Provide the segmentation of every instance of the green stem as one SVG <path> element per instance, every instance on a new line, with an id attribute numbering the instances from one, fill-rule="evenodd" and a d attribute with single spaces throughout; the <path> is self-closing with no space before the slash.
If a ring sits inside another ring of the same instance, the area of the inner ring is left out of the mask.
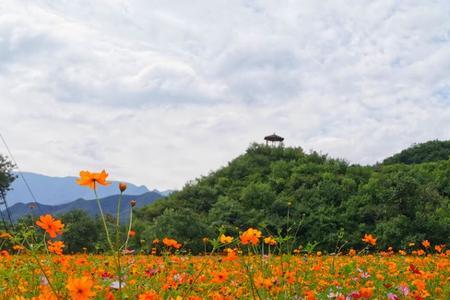
<path id="1" fill-rule="evenodd" d="M 107 227 L 107 226 L 103 212 L 98 196 L 95 188 L 94 187 L 94 191 L 96 199 L 96 200 L 100 213 L 101 217 L 104 227 L 108 243 L 112 251 L 114 252 L 114 249 L 109 235 L 109 231 Z"/>
<path id="2" fill-rule="evenodd" d="M 59 298 L 55 288 L 51 282 L 51 281 L 48 275 L 46 274 L 45 269 L 44 269 L 35 252 L 35 250 L 31 243 L 30 243 L 26 237 L 25 236 L 24 243 L 28 243 L 28 248 L 30 249 L 31 255 L 36 261 L 37 264 L 47 281 L 53 293 L 56 297 L 58 300 Z M 44 234 L 44 238 L 45 240 L 45 236 Z"/>
<path id="3" fill-rule="evenodd" d="M 47 246 L 46 237 L 46 232 L 44 232 L 43 241 L 44 246 L 46 250 L 47 255 L 48 255 L 50 254 Z"/>
<path id="4" fill-rule="evenodd" d="M 133 211 L 133 207 L 131 206 L 130 210 L 129 225 L 128 227 L 126 240 L 122 248 L 120 248 L 126 250 L 127 248 L 130 235 L 131 227 L 132 229 Z"/>
<path id="5" fill-rule="evenodd" d="M 115 249 L 117 253 L 117 265 L 116 263 L 119 285 L 119 299 L 122 299 L 122 278 L 120 260 L 121 253 L 120 246 L 120 213 L 122 197 L 122 191 L 121 191 L 119 196 L 117 208 L 116 219 L 116 238 Z"/>
<path id="6" fill-rule="evenodd" d="M 54 295 L 59 299 L 58 294 L 57 295 L 56 290 L 52 284 L 41 263 L 40 263 L 39 259 L 36 255 L 32 253 L 33 258 L 35 259 L 40 269 L 47 281 L 47 282 L 51 289 Z"/>
<path id="7" fill-rule="evenodd" d="M 119 196 L 117 209 L 116 218 L 116 249 L 118 252 L 119 248 L 120 232 L 120 212 L 122 197 L 122 191 Z"/>

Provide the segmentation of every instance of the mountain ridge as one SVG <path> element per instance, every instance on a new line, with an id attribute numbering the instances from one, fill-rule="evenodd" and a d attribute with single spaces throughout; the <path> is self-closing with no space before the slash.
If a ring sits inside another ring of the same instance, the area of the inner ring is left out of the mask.
<path id="1" fill-rule="evenodd" d="M 85 210 L 89 215 L 94 216 L 99 214 L 97 203 L 95 199 L 84 199 L 80 198 L 63 204 L 51 205 L 31 202 L 23 203 L 22 202 L 16 203 L 9 208 L 9 212 L 13 221 L 16 221 L 22 217 L 30 214 L 35 216 L 45 214 L 51 214 L 57 216 L 73 210 Z M 130 200 L 136 200 L 136 208 L 140 208 L 164 197 L 160 194 L 155 192 L 148 192 L 138 195 L 123 195 L 121 206 L 120 220 L 125 220 L 129 218 L 130 204 Z M 118 194 L 99 199 L 104 213 L 114 215 L 116 214 L 118 200 L 119 195 Z M 6 210 L 1 212 L 6 216 Z"/>
<path id="2" fill-rule="evenodd" d="M 11 185 L 11 190 L 7 192 L 6 199 L 10 206 L 20 202 L 24 203 L 31 202 L 35 202 L 20 174 L 24 176 L 36 199 L 40 203 L 46 205 L 57 205 L 71 202 L 79 198 L 86 199 L 90 199 L 93 195 L 92 191 L 76 184 L 77 177 L 71 176 L 59 177 L 53 176 L 49 176 L 32 172 L 14 172 L 18 177 Z M 120 181 L 111 181 L 110 185 L 97 190 L 98 196 L 102 198 L 118 194 L 119 191 L 117 186 Z M 138 186 L 128 182 L 124 182 L 127 184 L 127 190 L 123 193 L 126 195 L 139 195 L 150 191 L 146 186 L 142 185 Z"/>

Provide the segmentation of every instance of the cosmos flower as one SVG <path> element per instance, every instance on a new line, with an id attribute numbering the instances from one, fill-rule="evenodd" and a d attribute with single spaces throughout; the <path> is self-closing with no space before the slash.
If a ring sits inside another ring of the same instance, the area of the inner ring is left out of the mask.
<path id="1" fill-rule="evenodd" d="M 54 253 L 58 255 L 62 255 L 62 248 L 65 247 L 64 243 L 63 241 L 59 241 L 51 242 L 53 241 L 48 241 L 48 248 L 49 252 Z"/>
<path id="2" fill-rule="evenodd" d="M 249 228 L 249 229 L 242 233 L 242 234 L 240 237 L 241 243 L 245 245 L 249 244 L 256 245 L 259 243 L 259 239 L 262 235 L 261 231 L 258 230 L 253 228 Z"/>
<path id="3" fill-rule="evenodd" d="M 220 243 L 225 244 L 231 243 L 233 241 L 233 237 L 224 235 L 225 234 L 221 234 L 219 238 Z"/>
<path id="4" fill-rule="evenodd" d="M 91 299 L 94 295 L 95 297 L 95 293 L 92 289 L 94 284 L 92 280 L 89 278 L 84 276 L 80 278 L 69 278 L 68 282 L 66 286 L 69 292 L 69 294 L 73 300 L 84 300 Z"/>
<path id="5" fill-rule="evenodd" d="M 364 242 L 373 246 L 377 245 L 376 244 L 377 238 L 376 238 L 370 234 L 365 234 L 363 239 L 361 240 Z"/>
<path id="6" fill-rule="evenodd" d="M 98 184 L 106 186 L 110 184 L 110 182 L 107 182 L 106 179 L 108 176 L 108 172 L 107 174 L 105 170 L 103 170 L 99 173 L 92 173 L 88 171 L 80 171 L 80 177 L 77 181 L 77 183 L 81 186 L 87 186 L 92 189 L 96 189 L 96 185 L 98 182 Z"/>
<path id="7" fill-rule="evenodd" d="M 49 214 L 41 216 L 40 216 L 39 220 L 36 221 L 36 224 L 47 232 L 51 238 L 55 238 L 57 235 L 62 234 L 62 229 L 63 231 L 64 225 L 60 220 L 55 219 Z"/>
<path id="8" fill-rule="evenodd" d="M 177 240 L 166 238 L 163 239 L 163 244 L 168 247 L 172 247 L 176 249 L 179 249 L 181 246 L 181 244 L 176 241 Z"/>
<path id="9" fill-rule="evenodd" d="M 276 240 L 272 237 L 268 237 L 264 238 L 264 243 L 269 245 L 274 246 L 277 244 Z"/>

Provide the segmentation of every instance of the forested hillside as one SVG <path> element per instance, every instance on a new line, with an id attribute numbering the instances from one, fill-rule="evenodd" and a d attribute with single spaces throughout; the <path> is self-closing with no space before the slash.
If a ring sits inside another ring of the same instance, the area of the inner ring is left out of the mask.
<path id="1" fill-rule="evenodd" d="M 278 229 L 285 233 L 288 227 L 296 235 L 298 244 L 318 242 L 317 249 L 333 251 L 339 235 L 343 233 L 344 239 L 349 241 L 348 246 L 361 246 L 361 237 L 366 233 L 374 233 L 378 238 L 379 247 L 405 247 L 408 243 L 427 239 L 437 244 L 450 241 L 450 163 L 448 159 L 430 162 L 410 164 L 382 164 L 374 166 L 352 165 L 342 160 L 334 159 L 315 152 L 306 153 L 300 148 L 284 148 L 253 144 L 245 153 L 217 171 L 189 183 L 181 190 L 138 211 L 137 233 L 143 238 L 170 236 L 184 243 L 193 250 L 201 250 L 203 237 L 212 237 L 216 235 L 219 227 L 224 226 L 229 234 L 234 234 L 250 226 L 262 228 L 268 233 L 276 233 Z M 422 158 L 415 158 L 410 161 L 429 160 Z M 417 151 L 412 151 L 414 158 Z"/>
<path id="2" fill-rule="evenodd" d="M 415 144 L 409 148 L 404 150 L 399 153 L 387 158 L 383 162 L 383 164 L 394 164 L 398 163 L 409 164 L 417 164 L 427 162 L 431 162 L 443 160 L 447 160 L 450 156 L 450 141 L 442 141 L 434 140 L 425 143 Z"/>

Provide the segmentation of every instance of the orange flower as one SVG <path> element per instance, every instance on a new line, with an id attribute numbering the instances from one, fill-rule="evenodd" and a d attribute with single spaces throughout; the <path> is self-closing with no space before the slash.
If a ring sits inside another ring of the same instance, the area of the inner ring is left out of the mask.
<path id="1" fill-rule="evenodd" d="M 51 289 L 48 285 L 40 285 L 39 289 L 40 291 L 40 292 L 38 297 L 34 297 L 33 300 L 56 300 L 58 299 L 55 295 Z"/>
<path id="2" fill-rule="evenodd" d="M 62 255 L 62 248 L 65 247 L 64 242 L 60 241 L 54 241 L 56 242 L 48 241 L 48 248 L 49 252 L 54 253 L 60 255 Z"/>
<path id="3" fill-rule="evenodd" d="M 377 238 L 376 238 L 370 234 L 365 234 L 363 239 L 362 240 L 362 241 L 371 245 L 374 246 L 376 245 Z"/>
<path id="4" fill-rule="evenodd" d="M 181 246 L 181 244 L 176 241 L 177 240 L 166 238 L 163 239 L 163 244 L 168 247 L 172 247 L 176 249 L 179 249 Z"/>
<path id="5" fill-rule="evenodd" d="M 232 249 L 228 248 L 223 251 L 227 253 L 227 256 L 221 260 L 225 261 L 232 261 L 237 259 L 238 257 L 236 251 Z"/>
<path id="6" fill-rule="evenodd" d="M 161 299 L 161 297 L 156 291 L 152 290 L 151 290 L 139 295 L 138 299 L 141 300 L 152 300 Z"/>
<path id="7" fill-rule="evenodd" d="M 269 245 L 274 246 L 277 244 L 276 240 L 272 237 L 266 237 L 268 238 L 264 238 L 264 243 Z"/>
<path id="8" fill-rule="evenodd" d="M 82 277 L 80 278 L 69 278 L 67 286 L 70 295 L 73 300 L 83 300 L 90 299 L 96 294 L 92 290 L 94 284 L 92 280 L 90 278 L 86 277 Z"/>
<path id="9" fill-rule="evenodd" d="M 316 298 L 314 291 L 311 291 L 309 290 L 305 292 L 305 299 L 308 300 L 315 300 Z"/>
<path id="10" fill-rule="evenodd" d="M 422 240 L 422 244 L 425 248 L 429 248 L 430 246 L 430 242 L 428 240 L 424 240 L 423 242 Z"/>
<path id="11" fill-rule="evenodd" d="M 3 232 L 1 232 L 0 235 L 0 239 L 11 239 L 12 237 L 9 233 Z"/>
<path id="12" fill-rule="evenodd" d="M 80 177 L 77 181 L 77 183 L 81 186 L 87 186 L 92 189 L 96 189 L 96 183 L 106 186 L 110 184 L 110 182 L 107 182 L 106 179 L 108 177 L 108 173 L 106 173 L 104 169 L 99 173 L 92 173 L 88 171 L 80 171 Z"/>
<path id="13" fill-rule="evenodd" d="M 137 234 L 136 233 L 134 230 L 130 230 L 128 233 L 128 236 L 133 237 Z"/>
<path id="14" fill-rule="evenodd" d="M 213 283 L 218 283 L 218 284 L 222 283 L 227 280 L 228 276 L 228 273 L 224 271 L 220 271 L 222 272 L 218 272 L 214 273 L 213 277 L 211 281 Z"/>
<path id="15" fill-rule="evenodd" d="M 54 219 L 51 215 L 47 214 L 48 215 L 40 216 L 39 220 L 36 221 L 36 224 L 43 229 L 49 234 L 51 238 L 55 238 L 57 235 L 62 233 L 62 230 L 64 226 L 60 220 Z"/>
<path id="16" fill-rule="evenodd" d="M 15 245 L 14 244 L 13 249 L 17 251 L 23 250 L 26 248 L 24 246 L 20 245 Z"/>
<path id="17" fill-rule="evenodd" d="M 372 297 L 374 290 L 374 288 L 368 287 L 362 287 L 361 289 L 360 287 L 359 293 L 361 298 L 363 298 L 370 299 L 368 298 Z"/>
<path id="18" fill-rule="evenodd" d="M 219 238 L 220 243 L 225 244 L 231 243 L 233 239 L 233 237 L 224 235 L 225 234 L 221 234 Z"/>
<path id="19" fill-rule="evenodd" d="M 240 237 L 241 243 L 245 245 L 249 244 L 256 245 L 259 243 L 259 238 L 260 238 L 262 234 L 259 230 L 251 228 L 249 228 L 249 229 L 242 233 L 242 234 Z"/>

